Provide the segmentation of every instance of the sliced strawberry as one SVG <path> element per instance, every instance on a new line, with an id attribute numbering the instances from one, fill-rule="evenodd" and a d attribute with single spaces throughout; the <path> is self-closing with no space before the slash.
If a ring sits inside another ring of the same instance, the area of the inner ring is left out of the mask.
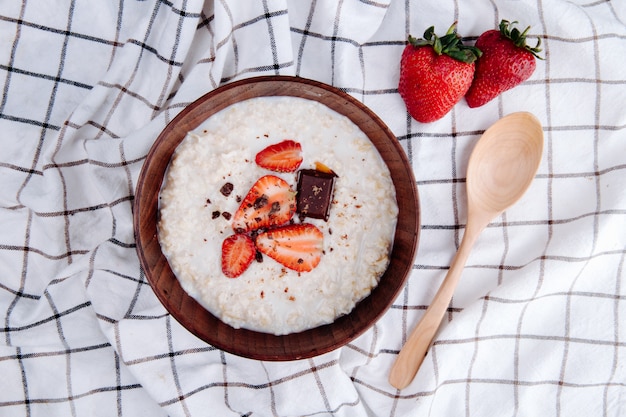
<path id="1" fill-rule="evenodd" d="M 294 215 L 296 208 L 296 204 L 295 193 L 286 181 L 274 175 L 268 175 L 260 178 L 252 187 L 233 216 L 232 221 L 232 227 L 235 232 L 247 232 L 258 229 L 273 226 L 279 226 L 288 222 Z"/>
<path id="2" fill-rule="evenodd" d="M 234 234 L 225 239 L 222 244 L 222 259 L 221 257 L 222 269 L 224 275 L 230 278 L 235 278 L 242 274 L 245 271 L 255 258 L 256 250 L 253 240 L 248 235 L 240 234 Z"/>
<path id="3" fill-rule="evenodd" d="M 315 268 L 319 263 L 321 259 L 323 248 L 323 234 L 317 227 L 311 224 L 295 224 L 272 229 L 260 234 L 256 238 L 256 246 L 260 252 L 272 258 L 286 267 L 299 272 L 308 272 Z"/>
<path id="4" fill-rule="evenodd" d="M 258 166 L 277 172 L 295 172 L 303 161 L 301 144 L 292 140 L 285 140 L 283 141 L 269 146 L 260 151 L 256 156 L 255 161 Z"/>

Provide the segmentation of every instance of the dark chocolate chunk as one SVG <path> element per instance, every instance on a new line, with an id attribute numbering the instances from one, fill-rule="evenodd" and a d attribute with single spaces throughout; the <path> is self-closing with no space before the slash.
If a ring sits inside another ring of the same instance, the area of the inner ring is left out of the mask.
<path id="1" fill-rule="evenodd" d="M 268 198 L 265 194 L 263 194 L 254 201 L 254 205 L 253 206 L 255 210 L 258 210 L 267 205 L 269 201 Z"/>
<path id="2" fill-rule="evenodd" d="M 229 212 L 223 212 L 222 215 L 226 220 L 230 220 L 232 216 Z"/>
<path id="3" fill-rule="evenodd" d="M 215 219 L 219 217 L 221 213 L 218 211 L 213 211 L 212 214 L 212 219 Z"/>
<path id="4" fill-rule="evenodd" d="M 298 172 L 297 199 L 297 212 L 301 218 L 306 217 L 328 220 L 336 175 L 335 174 L 312 169 L 303 169 Z"/>
<path id="5" fill-rule="evenodd" d="M 229 182 L 227 182 L 221 187 L 220 191 L 224 196 L 228 197 L 231 193 L 233 190 L 233 184 Z"/>
<path id="6" fill-rule="evenodd" d="M 270 215 L 276 213 L 280 211 L 281 207 L 280 208 L 280 203 L 276 201 L 277 202 L 273 202 L 270 209 Z"/>

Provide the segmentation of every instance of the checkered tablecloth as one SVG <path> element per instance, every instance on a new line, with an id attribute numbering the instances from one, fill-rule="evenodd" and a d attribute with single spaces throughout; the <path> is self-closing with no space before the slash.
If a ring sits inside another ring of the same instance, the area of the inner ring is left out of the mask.
<path id="1" fill-rule="evenodd" d="M 0 359 L 0 416 L 619 416 L 626 411 L 626 1 L 503 0 L 445 1 L 360 0 L 166 1 L 8 0 L 0 2 Z M 264 362 L 244 359 L 213 348 L 184 330 L 159 303 L 139 266 L 133 234 L 131 207 L 139 171 L 156 136 L 174 116 L 199 96 L 233 80 L 272 74 L 297 75 L 334 85 L 366 104 L 389 125 L 410 158 L 421 197 L 422 229 L 418 253 L 408 283 L 390 309 L 368 332 L 343 348 L 315 358 L 292 362 Z M 466 219 L 465 172 L 469 155 L 480 134 L 499 117 L 515 111 L 532 111 L 544 125 L 545 149 L 540 171 L 525 197 L 487 228 L 475 246 L 441 329 L 414 382 L 401 392 L 391 387 L 386 378 L 401 345 L 430 302 L 461 240 Z M 442 33 L 455 21 L 469 45 L 484 31 L 496 27 L 500 19 L 517 20 L 542 39 L 545 56 L 530 79 L 482 108 L 471 109 L 462 101 L 443 120 L 421 125 L 408 116 L 397 90 L 400 56 L 408 34 L 419 36 L 432 24 Z"/>

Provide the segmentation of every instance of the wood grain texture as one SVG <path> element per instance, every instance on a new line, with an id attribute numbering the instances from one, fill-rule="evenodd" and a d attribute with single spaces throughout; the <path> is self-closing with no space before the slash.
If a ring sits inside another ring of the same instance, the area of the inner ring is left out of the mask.
<path id="1" fill-rule="evenodd" d="M 160 134 L 149 152 L 139 177 L 135 195 L 133 217 L 138 256 L 142 267 L 156 295 L 172 316 L 197 337 L 218 348 L 233 354 L 259 360 L 277 361 L 302 359 L 319 355 L 341 347 L 363 333 L 385 313 L 402 288 L 411 270 L 419 238 L 420 224 L 419 197 L 411 167 L 398 141 L 385 124 L 367 107 L 344 92 L 320 82 L 289 76 L 263 76 L 230 83 L 205 95 L 184 109 Z M 230 327 L 211 314 L 183 290 L 162 253 L 157 237 L 158 196 L 166 170 L 173 152 L 188 132 L 196 128 L 209 117 L 235 102 L 262 96 L 292 96 L 318 101 L 352 120 L 370 138 L 389 168 L 396 191 L 399 212 L 395 238 L 390 264 L 376 289 L 356 306 L 350 314 L 340 317 L 333 323 L 297 333 L 281 336 Z"/>
<path id="2" fill-rule="evenodd" d="M 483 230 L 492 220 L 519 200 L 527 190 L 535 176 L 542 158 L 544 143 L 542 127 L 538 120 L 531 114 L 526 112 L 516 112 L 502 118 L 485 131 L 473 150 L 469 160 L 466 185 L 468 202 L 468 216 L 464 234 L 460 246 L 440 287 L 426 311 L 410 335 L 392 367 L 389 377 L 390 384 L 398 389 L 403 389 L 411 383 L 419 369 L 445 315 L 467 260 L 474 244 Z"/>

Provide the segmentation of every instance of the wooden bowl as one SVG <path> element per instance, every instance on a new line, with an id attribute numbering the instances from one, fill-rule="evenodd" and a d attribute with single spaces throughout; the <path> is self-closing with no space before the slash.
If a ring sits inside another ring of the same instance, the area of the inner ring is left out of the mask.
<path id="1" fill-rule="evenodd" d="M 360 335 L 373 325 L 388 309 L 402 288 L 412 268 L 420 231 L 419 197 L 411 167 L 401 146 L 386 125 L 366 106 L 342 91 L 319 82 L 290 76 L 264 76 L 233 82 L 208 93 L 187 107 L 162 131 L 149 152 L 139 177 L 134 203 L 134 230 L 140 263 L 156 295 L 172 316 L 197 337 L 218 348 L 236 355 L 260 360 L 279 361 L 313 357 L 341 347 Z M 330 324 L 297 333 L 279 336 L 243 329 L 234 329 L 211 314 L 183 290 L 163 254 L 157 237 L 158 197 L 164 176 L 174 150 L 190 131 L 196 128 L 209 117 L 235 102 L 262 96 L 292 96 L 318 101 L 350 119 L 368 136 L 388 166 L 396 191 L 399 213 L 390 263 L 379 284 L 370 295 L 357 304 L 353 311 Z"/>

